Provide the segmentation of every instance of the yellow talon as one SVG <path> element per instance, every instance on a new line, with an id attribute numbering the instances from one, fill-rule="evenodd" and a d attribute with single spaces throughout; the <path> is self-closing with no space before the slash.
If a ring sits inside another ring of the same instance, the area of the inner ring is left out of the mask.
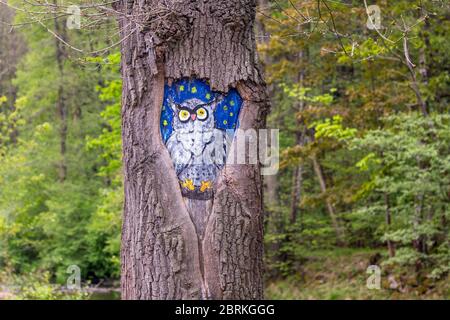
<path id="1" fill-rule="evenodd" d="M 195 185 L 194 187 L 193 180 L 191 179 L 186 179 L 185 181 L 181 183 L 182 187 L 186 188 L 187 189 L 192 191 L 195 190 Z"/>
<path id="2" fill-rule="evenodd" d="M 202 181 L 201 183 L 200 190 L 201 192 L 205 192 L 207 190 L 205 189 L 210 189 L 211 187 L 211 182 L 209 181 Z"/>

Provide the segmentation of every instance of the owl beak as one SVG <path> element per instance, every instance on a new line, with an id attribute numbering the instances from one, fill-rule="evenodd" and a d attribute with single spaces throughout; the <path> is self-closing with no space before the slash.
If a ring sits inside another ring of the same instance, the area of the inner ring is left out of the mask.
<path id="1" fill-rule="evenodd" d="M 191 114 L 191 119 L 194 121 L 196 118 L 196 114 Z"/>

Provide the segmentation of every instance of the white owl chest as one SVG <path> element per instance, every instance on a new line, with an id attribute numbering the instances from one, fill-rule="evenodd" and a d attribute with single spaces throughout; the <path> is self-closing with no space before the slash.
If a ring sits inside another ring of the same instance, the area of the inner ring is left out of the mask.
<path id="1" fill-rule="evenodd" d="M 183 150 L 187 153 L 191 154 L 195 157 L 201 156 L 204 150 L 206 145 L 212 141 L 214 134 L 214 128 L 206 128 L 199 126 L 194 125 L 190 128 L 182 129 L 175 133 L 177 142 L 179 144 L 181 144 Z"/>

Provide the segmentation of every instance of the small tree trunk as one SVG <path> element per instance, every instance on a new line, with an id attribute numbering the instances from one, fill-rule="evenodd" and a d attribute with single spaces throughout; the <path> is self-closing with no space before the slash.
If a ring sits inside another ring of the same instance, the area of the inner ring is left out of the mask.
<path id="1" fill-rule="evenodd" d="M 424 98 L 420 90 L 419 83 L 418 79 L 417 78 L 415 69 L 415 65 L 413 65 L 410 59 L 408 43 L 408 39 L 407 36 L 404 36 L 403 41 L 403 46 L 405 63 L 408 68 L 411 77 L 411 81 L 410 86 L 416 96 L 417 102 L 424 117 L 428 117 L 429 113 L 428 112 L 428 107 L 427 102 Z"/>
<path id="2" fill-rule="evenodd" d="M 392 221 L 391 215 L 391 211 L 390 206 L 389 197 L 387 193 L 385 193 L 384 196 L 386 209 L 385 214 L 385 220 L 388 230 L 391 228 L 391 219 Z M 395 245 L 391 240 L 387 240 L 387 244 L 389 255 L 391 258 L 395 256 Z"/>
<path id="3" fill-rule="evenodd" d="M 25 44 L 21 36 L 16 29 L 12 29 L 7 25 L 13 23 L 15 13 L 13 9 L 2 3 L 0 3 L 0 20 L 4 23 L 0 23 L 0 95 L 5 95 L 7 99 L 7 103 L 9 108 L 7 114 L 13 114 L 16 110 L 15 104 L 17 97 L 17 87 L 12 83 L 15 76 L 17 64 L 25 51 Z M 17 139 L 19 134 L 15 120 L 11 120 L 6 124 L 0 124 L 0 130 L 2 130 L 2 126 L 5 125 L 9 128 L 5 128 L 9 133 L 9 139 L 8 143 L 15 144 L 17 143 Z M 0 143 L 3 142 L 1 137 L 0 139 Z"/>
<path id="4" fill-rule="evenodd" d="M 255 1 L 247 0 L 221 1 L 204 1 L 121 0 L 114 7 L 122 14 L 118 15 L 122 41 L 122 70 L 123 81 L 122 126 L 125 198 L 121 247 L 122 270 L 122 299 L 259 299 L 263 297 L 263 279 L 262 184 L 259 165 L 227 165 L 218 176 L 212 201 L 200 203 L 183 198 L 171 159 L 161 137 L 160 120 L 165 83 L 182 78 L 206 79 L 213 90 L 225 92 L 235 86 L 244 101 L 239 116 L 240 129 L 264 128 L 268 106 L 264 83 L 257 65 L 253 30 L 255 13 Z"/>
<path id="5" fill-rule="evenodd" d="M 59 179 L 61 182 L 65 180 L 67 175 L 66 154 L 66 145 L 68 125 L 67 124 L 67 107 L 64 89 L 64 72 L 65 50 L 64 44 L 59 39 L 55 38 L 55 55 L 59 74 L 58 83 L 58 88 L 56 106 L 60 124 L 60 128 L 59 132 L 60 136 L 60 150 L 59 173 Z M 65 25 L 58 21 L 58 19 L 55 12 L 54 24 L 56 33 L 64 39 L 66 38 Z M 56 0 L 53 4 L 57 5 Z"/>
<path id="6" fill-rule="evenodd" d="M 344 235 L 339 224 L 333 205 L 330 200 L 326 196 L 325 200 L 328 212 L 331 219 L 333 228 L 335 231 L 338 243 L 343 244 L 344 242 Z M 322 169 L 318 161 L 316 156 L 313 156 L 312 159 L 314 170 L 319 181 L 319 183 L 322 193 L 325 194 L 327 190 L 325 179 L 323 175 Z"/>
<path id="7" fill-rule="evenodd" d="M 303 178 L 302 180 L 303 170 L 303 165 L 300 164 L 295 168 L 293 178 L 291 198 L 291 223 L 296 223 L 299 208 L 299 204 L 301 193 Z M 294 113 L 296 116 L 297 131 L 296 134 L 296 145 L 303 146 L 305 142 L 305 133 L 303 120 L 299 116 L 297 113 L 303 112 L 305 107 L 305 102 L 302 98 L 299 102 L 294 105 Z M 299 52 L 297 56 L 297 61 L 300 66 L 300 70 L 297 80 L 300 87 L 304 87 L 305 74 L 305 70 L 304 65 L 305 56 L 308 57 L 308 46 Z M 298 26 L 299 33 L 301 29 L 300 26 Z"/>
<path id="8" fill-rule="evenodd" d="M 266 204 L 273 206 L 279 205 L 278 204 L 279 200 L 278 195 L 278 180 L 276 175 L 270 175 L 266 177 L 265 176 L 266 191 L 266 195 L 267 195 L 265 199 Z"/>
<path id="9" fill-rule="evenodd" d="M 290 222 L 294 224 L 297 220 L 298 210 L 298 204 L 300 200 L 300 196 L 302 180 L 303 168 L 301 165 L 295 167 L 294 172 L 292 179 L 291 205 L 290 216 Z"/>

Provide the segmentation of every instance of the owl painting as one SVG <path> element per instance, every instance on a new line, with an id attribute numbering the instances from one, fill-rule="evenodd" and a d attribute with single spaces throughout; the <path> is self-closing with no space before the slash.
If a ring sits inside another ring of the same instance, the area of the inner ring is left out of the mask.
<path id="1" fill-rule="evenodd" d="M 225 95 L 211 91 L 205 82 L 197 80 L 183 80 L 171 86 L 166 86 L 165 98 L 161 120 L 161 129 L 163 138 L 172 160 L 180 185 L 182 196 L 193 199 L 206 200 L 212 198 L 215 179 L 225 164 L 232 137 L 230 135 L 236 127 L 241 100 L 236 91 Z"/>

